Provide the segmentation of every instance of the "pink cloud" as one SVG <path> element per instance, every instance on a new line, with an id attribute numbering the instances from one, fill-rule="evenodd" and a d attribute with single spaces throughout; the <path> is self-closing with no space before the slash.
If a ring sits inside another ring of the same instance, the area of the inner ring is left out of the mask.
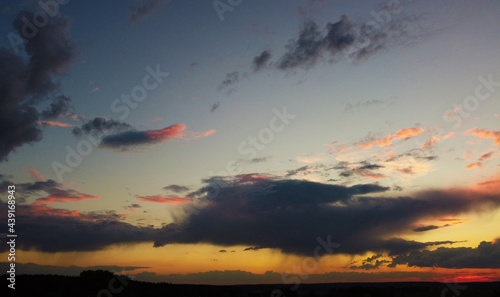
<path id="1" fill-rule="evenodd" d="M 140 201 L 145 202 L 155 203 L 164 204 L 179 204 L 188 203 L 192 201 L 192 199 L 188 197 L 171 197 L 162 195 L 146 196 L 138 195 L 137 197 Z"/>
<path id="2" fill-rule="evenodd" d="M 44 198 L 40 198 L 36 199 L 33 205 L 39 205 L 48 203 L 52 202 L 57 203 L 68 203 L 86 200 L 91 199 L 100 199 L 100 196 L 95 196 L 82 193 L 80 191 L 71 189 L 51 188 L 48 196 Z"/>
<path id="3" fill-rule="evenodd" d="M 43 175 L 39 173 L 36 169 L 28 169 L 28 172 L 30 172 L 34 179 L 38 181 L 45 181 L 45 179 Z"/>
<path id="4" fill-rule="evenodd" d="M 38 121 L 37 123 L 40 125 L 45 126 L 54 127 L 52 126 L 65 127 L 69 127 L 73 126 L 71 124 L 63 123 L 56 121 Z"/>

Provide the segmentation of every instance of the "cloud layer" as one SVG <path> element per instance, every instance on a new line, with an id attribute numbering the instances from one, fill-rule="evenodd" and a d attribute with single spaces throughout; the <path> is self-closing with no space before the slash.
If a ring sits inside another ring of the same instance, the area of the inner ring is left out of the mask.
<path id="1" fill-rule="evenodd" d="M 38 33 L 33 36 L 25 46 L 26 59 L 6 48 L 0 48 L 0 161 L 5 161 L 10 153 L 24 144 L 36 142 L 42 140 L 42 131 L 38 123 L 39 120 L 53 120 L 68 109 L 70 99 L 59 94 L 58 85 L 53 79 L 54 75 L 62 74 L 73 63 L 77 53 L 75 45 L 71 42 L 69 33 L 70 21 L 59 17 L 53 17 L 45 26 L 38 28 Z M 33 12 L 21 11 L 13 22 L 14 27 L 22 36 L 23 19 L 32 20 L 34 16 Z M 41 103 L 50 103 L 46 110 L 41 111 L 37 109 Z"/>

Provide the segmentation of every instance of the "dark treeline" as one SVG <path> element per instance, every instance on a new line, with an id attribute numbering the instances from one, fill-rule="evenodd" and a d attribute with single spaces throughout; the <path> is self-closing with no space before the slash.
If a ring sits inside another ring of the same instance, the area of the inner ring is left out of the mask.
<path id="1" fill-rule="evenodd" d="M 152 283 L 135 281 L 125 276 L 120 276 L 107 271 L 99 270 L 95 271 L 84 271 L 78 277 L 72 276 L 46 275 L 17 275 L 16 280 L 16 290 L 8 289 L 7 275 L 2 276 L 4 283 L 1 296 L 71 297 L 127 297 L 132 296 L 147 297 L 151 296 L 200 297 L 204 296 L 225 297 L 289 297 L 298 296 L 307 297 L 311 296 L 360 297 L 467 297 L 500 297 L 500 282 L 488 283 L 467 283 L 458 285 L 438 283 L 401 283 L 311 284 L 302 284 L 297 288 L 281 284 L 271 285 L 249 285 L 227 286 L 199 285 L 185 285 L 166 283 Z"/>

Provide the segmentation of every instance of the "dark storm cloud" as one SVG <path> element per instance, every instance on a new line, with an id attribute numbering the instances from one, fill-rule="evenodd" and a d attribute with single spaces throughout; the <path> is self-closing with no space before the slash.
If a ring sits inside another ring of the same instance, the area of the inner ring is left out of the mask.
<path id="1" fill-rule="evenodd" d="M 181 193 L 189 191 L 189 189 L 188 187 L 174 184 L 171 185 L 167 186 L 166 186 L 162 189 L 176 193 Z"/>
<path id="2" fill-rule="evenodd" d="M 318 59 L 326 58 L 332 62 L 336 62 L 343 57 L 358 62 L 367 58 L 389 47 L 407 43 L 413 38 L 417 38 L 423 32 L 416 32 L 415 28 L 421 20 L 421 18 L 412 16 L 399 18 L 393 17 L 386 23 L 379 23 L 371 22 L 359 24 L 352 23 L 345 14 L 336 22 L 327 24 L 325 34 L 314 21 L 310 21 L 306 22 L 301 29 L 297 38 L 290 40 L 286 46 L 286 53 L 278 60 L 277 68 L 283 70 L 290 70 L 298 67 L 309 68 L 315 65 Z"/>
<path id="3" fill-rule="evenodd" d="M 340 243 L 339 253 L 360 254 L 370 251 L 375 252 L 387 252 L 390 256 L 437 245 L 455 243 L 451 241 L 425 242 L 409 241 L 397 237 L 411 230 L 419 220 L 449 216 L 476 210 L 496 209 L 500 204 L 500 195 L 477 194 L 474 199 L 470 199 L 470 194 L 463 191 L 430 191 L 417 194 L 413 197 L 385 198 L 355 197 L 355 195 L 367 194 L 385 191 L 387 188 L 371 184 L 348 187 L 293 180 L 254 179 L 245 181 L 225 181 L 225 186 L 219 189 L 216 196 L 212 198 L 209 205 L 197 214 L 191 216 L 184 226 L 177 226 L 180 231 L 169 234 L 154 245 L 159 246 L 171 243 L 193 243 L 206 242 L 223 245 L 237 245 L 260 246 L 280 249 L 286 253 L 310 255 L 316 246 L 316 237 L 325 238 L 331 234 L 331 242 Z M 209 192 L 208 188 L 203 191 Z"/>
<path id="4" fill-rule="evenodd" d="M 71 212 L 64 210 L 32 205 L 19 205 L 16 209 L 16 217 L 24 223 L 16 226 L 16 231 L 25 234 L 26 238 L 21 242 L 17 243 L 16 247 L 19 249 L 28 250 L 32 249 L 45 252 L 78 251 L 91 251 L 100 250 L 107 246 L 114 244 L 146 242 L 158 237 L 160 230 L 147 227 L 139 227 L 118 221 L 119 215 L 114 214 L 93 212 L 84 214 L 76 212 Z M 5 214 L 7 211 L 7 204 L 0 202 L 0 208 Z M 0 252 L 6 251 L 7 245 L 0 245 Z"/>
<path id="5" fill-rule="evenodd" d="M 253 59 L 253 63 L 254 71 L 258 71 L 262 68 L 266 66 L 272 56 L 270 51 L 268 50 L 266 50 L 264 51 Z"/>
<path id="6" fill-rule="evenodd" d="M 450 226 L 450 224 L 446 224 L 442 226 L 431 225 L 421 226 L 413 228 L 412 231 L 417 232 L 422 232 L 434 230 Z M 460 223 L 459 221 L 458 223 Z"/>
<path id="7" fill-rule="evenodd" d="M 87 121 L 79 127 L 73 128 L 72 133 L 77 137 L 94 133 L 104 134 L 105 133 L 117 133 L 133 129 L 133 128 L 130 124 L 111 119 L 107 119 L 100 117 L 95 118 Z"/>
<path id="8" fill-rule="evenodd" d="M 130 5 L 128 8 L 130 16 L 130 21 L 131 23 L 135 23 L 147 17 L 153 13 L 160 8 L 161 4 L 165 2 L 169 2 L 171 0 L 143 0 L 137 5 Z"/>
<path id="9" fill-rule="evenodd" d="M 0 48 L 0 161 L 5 161 L 8 155 L 23 144 L 34 143 L 42 139 L 42 131 L 37 123 L 40 118 L 55 118 L 68 107 L 69 99 L 58 94 L 58 84 L 53 80 L 53 76 L 61 74 L 72 64 L 77 54 L 75 45 L 70 41 L 69 34 L 70 21 L 59 17 L 54 17 L 43 27 L 37 28 L 38 32 L 25 45 L 26 59 L 5 48 Z M 33 12 L 23 11 L 18 14 L 13 23 L 14 28 L 21 34 L 24 23 L 23 19 L 33 20 Z M 41 113 L 37 110 L 38 104 L 50 102 L 49 108 Z"/>
<path id="10" fill-rule="evenodd" d="M 138 227 L 120 221 L 121 215 L 111 212 L 93 212 L 85 213 L 51 208 L 41 205 L 19 205 L 19 220 L 23 222 L 18 228 L 25 238 L 21 244 L 20 249 L 35 249 L 49 252 L 98 250 L 112 244 L 146 242 L 154 241 L 156 246 L 178 243 L 210 243 L 224 246 L 239 245 L 280 249 L 283 253 L 312 256 L 318 244 L 318 236 L 328 245 L 339 243 L 334 252 L 354 255 L 369 252 L 383 253 L 395 258 L 416 250 L 423 250 L 429 247 L 455 243 L 447 240 L 430 242 L 409 241 L 398 237 L 407 234 L 421 221 L 446 217 L 455 217 L 463 213 L 493 211 L 500 206 L 500 194 L 471 193 L 466 190 L 429 191 L 417 193 L 412 197 L 387 198 L 365 196 L 376 193 L 378 197 L 389 188 L 373 184 L 354 185 L 350 187 L 295 180 L 286 180 L 255 175 L 242 175 L 232 178 L 213 177 L 204 181 L 210 184 L 187 195 L 193 198 L 192 205 L 199 199 L 205 199 L 207 203 L 203 203 L 184 222 L 166 225 L 159 229 L 151 227 Z M 52 186 L 48 181 L 22 185 L 27 189 L 46 189 Z M 6 213 L 6 204 L 0 204 L 0 211 Z M 186 204 L 178 207 L 192 207 Z M 224 186 L 217 189 L 216 184 Z"/>
<path id="11" fill-rule="evenodd" d="M 405 264 L 411 267 L 430 267 L 453 268 L 491 268 L 496 269 L 500 268 L 500 240 L 497 239 L 495 242 L 489 242 L 483 241 L 475 248 L 465 247 L 449 248 L 441 247 L 435 250 L 431 251 L 426 250 L 422 251 L 413 251 L 406 255 L 400 255 L 394 258 L 390 266 L 391 267 L 398 265 Z"/>

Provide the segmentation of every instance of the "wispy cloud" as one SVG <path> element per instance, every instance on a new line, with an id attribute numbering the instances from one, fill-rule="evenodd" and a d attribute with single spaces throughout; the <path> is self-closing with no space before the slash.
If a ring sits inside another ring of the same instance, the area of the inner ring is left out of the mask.
<path id="1" fill-rule="evenodd" d="M 149 16 L 159 9 L 161 6 L 161 4 L 170 2 L 170 0 L 139 0 L 137 5 L 130 5 L 128 8 L 130 16 L 130 22 L 132 23 L 136 23 Z"/>
<path id="2" fill-rule="evenodd" d="M 192 202 L 191 198 L 187 197 L 174 197 L 159 195 L 150 196 L 146 196 L 138 195 L 137 197 L 139 201 L 146 202 L 164 204 L 182 204 Z"/>

